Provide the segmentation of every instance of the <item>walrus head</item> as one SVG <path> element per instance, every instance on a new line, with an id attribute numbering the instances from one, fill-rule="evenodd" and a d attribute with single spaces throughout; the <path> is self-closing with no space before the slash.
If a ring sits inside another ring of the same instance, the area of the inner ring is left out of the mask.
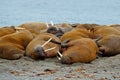
<path id="1" fill-rule="evenodd" d="M 47 30 L 48 34 L 49 33 L 55 34 L 57 32 L 57 28 L 55 27 L 49 27 Z"/>
<path id="2" fill-rule="evenodd" d="M 64 33 L 62 29 L 60 28 L 57 29 L 56 27 L 52 26 L 53 27 L 49 27 L 47 30 L 47 32 L 55 35 L 58 37 L 61 37 Z"/>
<path id="3" fill-rule="evenodd" d="M 39 59 L 44 60 L 47 56 L 48 58 L 48 54 L 47 51 L 49 51 L 55 49 L 57 47 L 53 47 L 45 50 L 44 47 L 46 45 L 53 39 L 51 37 L 50 39 L 46 41 L 43 45 L 38 45 L 34 48 L 35 52 L 36 59 Z"/>
<path id="4" fill-rule="evenodd" d="M 57 54 L 58 53 L 57 57 L 59 61 L 63 64 L 72 64 L 72 62 L 70 61 L 72 61 L 71 57 L 67 56 L 64 55 L 64 57 L 58 50 Z"/>
<path id="5" fill-rule="evenodd" d="M 51 24 L 47 24 L 46 22 L 47 28 L 48 26 L 47 32 L 55 35 L 58 37 L 61 37 L 64 33 L 62 29 L 61 28 L 57 28 L 57 25 L 56 27 L 52 21 L 51 20 Z"/>

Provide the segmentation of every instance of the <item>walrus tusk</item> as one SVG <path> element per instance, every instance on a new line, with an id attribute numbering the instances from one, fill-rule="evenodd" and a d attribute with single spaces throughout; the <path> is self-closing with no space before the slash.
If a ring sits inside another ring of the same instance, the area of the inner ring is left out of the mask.
<path id="1" fill-rule="evenodd" d="M 54 25 L 53 21 L 50 21 L 51 25 L 54 26 Z"/>
<path id="2" fill-rule="evenodd" d="M 57 52 L 60 57 L 62 57 L 63 56 L 58 50 Z"/>
<path id="3" fill-rule="evenodd" d="M 58 60 L 62 60 L 61 59 L 58 55 L 57 58 Z"/>
<path id="4" fill-rule="evenodd" d="M 19 27 L 15 27 L 13 28 L 17 31 L 15 32 L 19 32 L 19 30 L 24 30 L 26 28 Z"/>
<path id="5" fill-rule="evenodd" d="M 26 28 L 17 27 L 13 27 L 17 30 L 22 30 Z"/>
<path id="6" fill-rule="evenodd" d="M 53 47 L 53 48 L 46 49 L 45 52 L 55 49 L 57 47 Z"/>
<path id="7" fill-rule="evenodd" d="M 61 59 L 63 55 L 58 51 L 56 52 L 58 53 L 57 58 L 58 60 L 62 60 Z M 58 57 L 58 55 L 59 55 L 59 56 Z"/>
<path id="8" fill-rule="evenodd" d="M 43 47 L 47 44 L 53 39 L 51 37 L 49 40 L 44 43 L 41 47 Z"/>
<path id="9" fill-rule="evenodd" d="M 48 29 L 49 27 L 48 23 L 47 22 L 46 25 Z"/>

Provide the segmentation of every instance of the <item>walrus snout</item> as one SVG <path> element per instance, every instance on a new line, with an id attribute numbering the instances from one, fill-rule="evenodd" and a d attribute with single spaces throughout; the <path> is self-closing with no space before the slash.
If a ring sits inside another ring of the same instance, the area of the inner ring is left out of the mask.
<path id="1" fill-rule="evenodd" d="M 50 33 L 54 34 L 58 31 L 56 27 L 49 27 L 47 31 L 49 33 Z"/>
<path id="2" fill-rule="evenodd" d="M 45 55 L 46 57 L 45 52 L 43 48 L 44 47 L 38 46 L 36 47 L 35 48 L 36 55 L 38 55 L 40 59 L 45 59 Z"/>
<path id="3" fill-rule="evenodd" d="M 67 59 L 64 57 L 61 58 L 61 63 L 63 64 L 67 64 Z"/>
<path id="4" fill-rule="evenodd" d="M 57 51 L 58 55 L 57 56 L 58 60 L 63 64 L 71 64 L 71 60 L 70 57 L 62 55 L 59 51 Z"/>
<path id="5" fill-rule="evenodd" d="M 61 61 L 62 64 L 72 64 L 72 63 L 69 57 L 65 56 L 63 56 L 60 61 Z"/>

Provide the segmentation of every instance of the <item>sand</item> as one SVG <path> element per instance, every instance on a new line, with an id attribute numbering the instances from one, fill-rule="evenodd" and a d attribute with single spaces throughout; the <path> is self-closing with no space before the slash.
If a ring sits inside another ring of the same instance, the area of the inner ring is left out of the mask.
<path id="1" fill-rule="evenodd" d="M 115 56 L 109 57 L 101 57 L 95 60 L 90 63 L 75 63 L 70 65 L 62 64 L 55 58 L 52 58 L 46 59 L 42 61 L 36 61 L 31 59 L 27 57 L 24 57 L 18 60 L 10 60 L 0 59 L 0 80 L 120 80 L 120 54 Z"/>

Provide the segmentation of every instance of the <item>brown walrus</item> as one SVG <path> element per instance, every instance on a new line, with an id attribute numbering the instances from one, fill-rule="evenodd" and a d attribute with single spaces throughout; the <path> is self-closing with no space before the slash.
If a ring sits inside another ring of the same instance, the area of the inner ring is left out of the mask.
<path id="1" fill-rule="evenodd" d="M 100 47 L 100 51 L 102 52 L 101 56 L 112 56 L 118 54 L 120 54 L 120 31 L 113 27 L 107 26 L 100 26 L 102 27 L 98 27 L 94 28 L 93 35 L 95 37 L 99 35 L 99 34 L 103 36 L 102 37 L 98 42 L 98 43 Z"/>
<path id="2" fill-rule="evenodd" d="M 41 58 L 41 60 L 49 57 L 55 57 L 57 55 L 57 51 L 59 51 L 60 47 L 60 45 L 56 44 L 51 42 L 51 40 L 54 40 L 60 42 L 60 39 L 54 35 L 49 33 L 42 33 L 44 34 L 40 34 L 30 42 L 26 48 L 26 56 L 28 56 L 36 60 L 40 60 Z"/>
<path id="3" fill-rule="evenodd" d="M 32 33 L 33 33 L 34 36 L 38 35 L 42 32 L 46 32 L 46 30 L 48 27 L 46 23 L 38 22 L 28 22 L 30 23 L 25 23 L 18 26 L 19 27 L 20 27 L 24 28 L 28 30 Z"/>
<path id="4" fill-rule="evenodd" d="M 67 45 L 63 45 L 66 47 L 66 50 L 63 51 L 61 55 L 58 51 L 59 55 L 58 59 L 62 62 L 60 63 L 66 64 L 77 63 L 75 62 L 87 63 L 93 61 L 95 59 L 96 59 L 98 51 L 99 51 L 98 47 L 95 42 L 95 41 L 89 38 L 83 38 L 79 39 L 73 40 L 67 43 L 65 44 Z"/>
<path id="5" fill-rule="evenodd" d="M 25 49 L 29 42 L 33 39 L 33 35 L 31 34 L 32 33 L 27 30 L 21 30 L 19 31 L 18 31 L 14 33 L 6 35 L 2 37 L 0 37 L 0 58 L 8 59 L 13 60 L 21 58 L 25 53 Z"/>

